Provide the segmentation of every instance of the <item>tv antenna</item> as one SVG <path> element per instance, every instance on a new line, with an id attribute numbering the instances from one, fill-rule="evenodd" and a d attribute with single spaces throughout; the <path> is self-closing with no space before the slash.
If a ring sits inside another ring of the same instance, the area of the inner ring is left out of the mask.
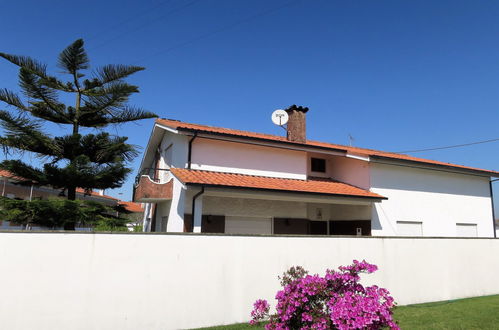
<path id="1" fill-rule="evenodd" d="M 287 124 L 289 118 L 288 114 L 285 110 L 279 109 L 277 109 L 272 113 L 271 118 L 273 123 L 285 129 L 284 126 L 285 125 Z"/>
<path id="2" fill-rule="evenodd" d="M 353 141 L 355 141 L 355 138 L 350 134 L 348 134 L 350 148 L 351 147 L 353 146 Z"/>

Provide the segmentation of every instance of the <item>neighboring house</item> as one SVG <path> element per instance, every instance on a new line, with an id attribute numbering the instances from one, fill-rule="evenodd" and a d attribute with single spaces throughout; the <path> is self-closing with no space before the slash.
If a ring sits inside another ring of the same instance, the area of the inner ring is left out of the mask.
<path id="1" fill-rule="evenodd" d="M 0 192 L 2 197 L 14 198 L 26 200 L 35 199 L 46 199 L 50 197 L 59 197 L 62 189 L 55 189 L 51 187 L 32 185 L 34 186 L 30 186 L 15 184 L 21 180 L 8 171 L 4 170 L 0 170 Z M 104 203 L 113 207 L 120 200 L 110 196 L 104 195 L 104 191 L 100 190 L 92 192 L 90 195 L 85 194 L 84 190 L 78 187 L 76 195 L 77 199 L 82 200 L 91 200 Z"/>
<path id="2" fill-rule="evenodd" d="M 130 214 L 126 214 L 126 215 L 121 214 L 121 216 L 129 219 L 131 221 L 127 225 L 130 231 L 134 231 L 140 226 L 142 226 L 143 219 L 144 213 L 144 207 L 142 203 L 127 202 L 123 201 L 119 201 L 117 205 L 123 206 L 127 211 L 131 212 Z"/>
<path id="3" fill-rule="evenodd" d="M 495 232 L 492 210 L 490 183 L 491 177 L 499 177 L 498 172 L 451 164 L 399 154 L 306 140 L 306 108 L 294 107 L 287 110 L 289 117 L 286 137 L 181 122 L 175 120 L 157 119 L 144 155 L 134 189 L 135 202 L 147 203 L 144 219 L 144 231 L 225 233 L 230 234 L 374 235 L 379 236 L 444 236 L 493 237 Z"/>
<path id="4" fill-rule="evenodd" d="M 4 170 L 0 170 L 0 195 L 4 197 L 27 200 L 43 199 L 60 197 L 61 189 L 55 189 L 51 187 L 41 186 L 28 186 L 15 184 L 21 180 L 8 171 Z M 136 218 L 142 217 L 143 211 L 141 204 L 130 202 L 123 202 L 116 198 L 104 194 L 103 190 L 92 191 L 90 194 L 85 194 L 84 190 L 78 187 L 76 195 L 77 199 L 82 200 L 90 200 L 103 203 L 110 206 L 114 206 L 121 203 L 128 211 L 133 212 L 128 217 L 136 222 Z M 0 218 L 0 229 L 23 229 L 22 226 L 6 221 L 2 221 Z M 39 227 L 35 226 L 31 229 L 42 229 Z M 87 227 L 85 230 L 89 230 Z"/>

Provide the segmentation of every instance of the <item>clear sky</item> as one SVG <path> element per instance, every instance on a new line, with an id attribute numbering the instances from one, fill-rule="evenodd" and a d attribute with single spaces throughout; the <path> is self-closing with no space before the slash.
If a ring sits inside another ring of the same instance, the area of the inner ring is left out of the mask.
<path id="1" fill-rule="evenodd" d="M 111 63 L 143 65 L 147 70 L 137 74 L 130 81 L 140 86 L 141 92 L 131 103 L 155 112 L 162 117 L 197 123 L 282 135 L 283 130 L 271 124 L 270 115 L 273 110 L 295 104 L 308 106 L 307 131 L 309 139 L 348 144 L 348 134 L 353 136 L 355 146 L 391 151 L 400 151 L 445 146 L 499 138 L 499 1 L 418 1 L 236 0 L 73 1 L 19 1 L 0 2 L 2 36 L 0 40 L 0 51 L 31 56 L 45 62 L 54 70 L 58 53 L 77 38 L 84 38 L 93 66 Z M 499 171 L 499 141 L 466 147 L 416 153 L 411 155 Z M 111 132 L 129 136 L 131 143 L 145 147 L 154 121 L 149 120 L 121 126 Z M 0 87 L 17 88 L 17 69 L 6 61 L 0 61 Z M 126 200 L 131 199 L 132 183 L 142 154 L 131 165 L 135 171 L 123 187 L 106 193 Z M 50 128 L 52 134 L 60 133 L 58 128 Z M 495 183 L 496 198 L 499 193 L 499 183 Z"/>

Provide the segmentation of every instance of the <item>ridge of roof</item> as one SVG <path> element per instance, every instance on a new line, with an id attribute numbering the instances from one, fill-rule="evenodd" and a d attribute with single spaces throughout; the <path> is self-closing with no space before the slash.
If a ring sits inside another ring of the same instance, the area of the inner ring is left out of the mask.
<path id="1" fill-rule="evenodd" d="M 497 171 L 478 168 L 461 165 L 439 161 L 411 156 L 406 154 L 382 151 L 373 149 L 354 147 L 331 143 L 311 140 L 307 140 L 306 143 L 300 143 L 289 141 L 285 137 L 262 133 L 234 129 L 183 122 L 178 120 L 157 118 L 155 123 L 175 129 L 181 129 L 198 131 L 202 131 L 208 133 L 237 136 L 243 138 L 255 138 L 297 145 L 302 145 L 305 147 L 317 147 L 329 149 L 341 150 L 348 153 L 366 156 L 392 159 L 395 160 L 413 162 L 453 168 L 457 169 L 473 171 L 485 173 L 494 176 L 499 176 L 499 172 Z"/>
<path id="2" fill-rule="evenodd" d="M 373 192 L 339 181 L 326 178 L 309 178 L 305 180 L 252 175 L 236 173 L 197 170 L 178 168 L 171 168 L 172 174 L 185 184 L 194 184 L 210 186 L 257 189 L 287 192 L 310 193 L 328 195 L 381 199 L 387 199 L 385 197 Z"/>

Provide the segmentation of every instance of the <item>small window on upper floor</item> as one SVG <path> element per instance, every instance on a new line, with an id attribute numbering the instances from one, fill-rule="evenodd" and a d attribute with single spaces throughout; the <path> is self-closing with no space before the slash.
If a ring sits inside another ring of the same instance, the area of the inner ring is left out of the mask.
<path id="1" fill-rule="evenodd" d="M 326 171 L 326 160 L 321 158 L 311 158 L 311 171 L 314 172 L 325 173 Z"/>

